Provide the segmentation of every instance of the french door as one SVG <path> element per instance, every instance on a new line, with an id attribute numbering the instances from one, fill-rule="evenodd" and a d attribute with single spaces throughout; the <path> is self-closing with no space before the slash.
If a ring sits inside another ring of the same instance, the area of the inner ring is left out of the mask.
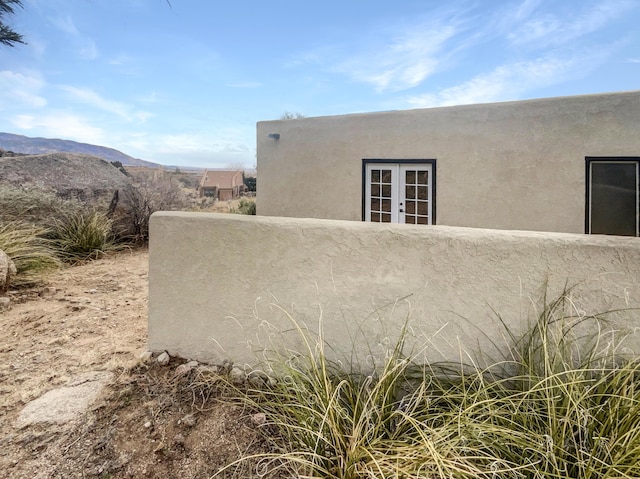
<path id="1" fill-rule="evenodd" d="M 365 181 L 364 202 L 364 220 L 372 222 L 416 224 L 434 224 L 434 164 L 433 160 L 423 163 L 418 163 L 413 160 L 409 160 L 394 162 L 383 162 L 371 160 L 364 160 L 364 177 Z"/>

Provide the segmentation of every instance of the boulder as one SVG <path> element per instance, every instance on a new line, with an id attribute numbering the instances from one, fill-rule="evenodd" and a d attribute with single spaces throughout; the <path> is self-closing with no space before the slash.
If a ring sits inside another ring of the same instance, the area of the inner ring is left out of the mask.
<path id="1" fill-rule="evenodd" d="M 17 272 L 16 267 L 14 263 L 4 251 L 0 250 L 0 293 L 7 290 L 11 282 L 12 278 L 16 276 Z"/>

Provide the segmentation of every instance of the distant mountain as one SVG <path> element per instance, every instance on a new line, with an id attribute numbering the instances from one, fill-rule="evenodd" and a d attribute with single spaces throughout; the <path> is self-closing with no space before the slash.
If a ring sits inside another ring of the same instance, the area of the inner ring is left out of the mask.
<path id="1" fill-rule="evenodd" d="M 39 138 L 34 138 L 13 134 L 0 132 L 0 149 L 11 151 L 16 153 L 35 154 L 42 154 L 60 152 L 64 152 L 96 156 L 110 162 L 114 161 L 118 161 L 127 166 L 136 166 L 161 167 L 159 164 L 139 159 L 134 158 L 119 151 L 111 148 L 94 145 L 67 140 Z"/>

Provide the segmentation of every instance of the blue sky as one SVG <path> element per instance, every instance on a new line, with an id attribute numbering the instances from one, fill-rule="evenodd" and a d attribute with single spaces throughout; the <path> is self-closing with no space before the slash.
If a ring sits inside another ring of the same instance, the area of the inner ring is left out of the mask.
<path id="1" fill-rule="evenodd" d="M 0 48 L 0 131 L 26 135 L 68 139 L 116 148 L 132 156 L 165 164 L 211 167 L 255 164 L 255 122 L 279 118 L 286 111 L 315 116 L 512 100 L 640 89 L 640 0 L 514 0 L 436 1 L 384 0 L 262 1 L 167 0 L 23 0 L 24 8 L 4 20 L 24 36 L 29 45 Z"/>

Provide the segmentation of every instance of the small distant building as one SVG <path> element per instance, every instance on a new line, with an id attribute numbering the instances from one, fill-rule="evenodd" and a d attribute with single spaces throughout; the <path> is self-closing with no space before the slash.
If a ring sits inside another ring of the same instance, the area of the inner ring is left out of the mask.
<path id="1" fill-rule="evenodd" d="M 241 170 L 205 170 L 199 183 L 198 190 L 200 198 L 214 198 L 218 200 L 225 201 L 240 197 L 245 192 L 244 177 L 244 172 Z"/>

